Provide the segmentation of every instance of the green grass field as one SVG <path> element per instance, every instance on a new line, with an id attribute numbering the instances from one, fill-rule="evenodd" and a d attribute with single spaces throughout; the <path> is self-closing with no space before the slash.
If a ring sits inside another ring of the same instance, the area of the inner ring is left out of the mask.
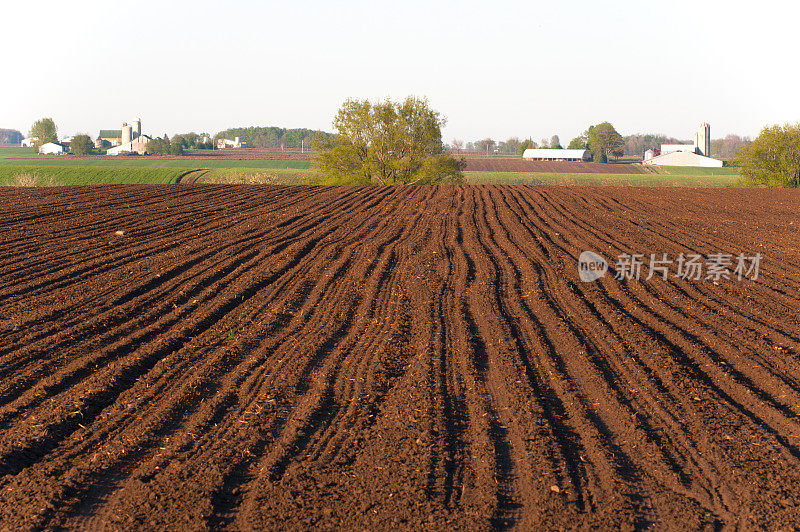
<path id="1" fill-rule="evenodd" d="M 702 167 L 687 167 L 665 166 L 644 165 L 644 168 L 658 174 L 671 175 L 715 176 L 739 176 L 739 168 L 735 167 L 708 168 Z"/>
<path id="2" fill-rule="evenodd" d="M 154 168 L 150 167 L 128 168 L 122 168 L 111 166 L 42 166 L 0 165 L 0 185 L 7 186 L 35 186 L 91 185 L 98 184 L 157 184 L 176 183 L 181 176 L 187 173 L 187 169 L 179 168 Z"/>
<path id="3" fill-rule="evenodd" d="M 81 184 L 115 184 L 173 183 L 187 173 L 187 181 L 203 183 L 247 183 L 298 184 L 315 182 L 310 161 L 258 160 L 214 160 L 210 158 L 194 159 L 154 159 L 143 157 L 121 157 L 117 160 L 67 159 L 57 156 L 35 156 L 30 148 L 0 148 L 0 184 L 20 184 L 18 176 L 28 176 L 25 183 L 66 185 Z M 651 167 L 643 174 L 518 173 L 514 172 L 465 172 L 466 183 L 483 184 L 497 183 L 508 184 L 524 183 L 535 184 L 606 186 L 610 185 L 631 186 L 667 186 L 722 187 L 740 186 L 738 168 Z"/>

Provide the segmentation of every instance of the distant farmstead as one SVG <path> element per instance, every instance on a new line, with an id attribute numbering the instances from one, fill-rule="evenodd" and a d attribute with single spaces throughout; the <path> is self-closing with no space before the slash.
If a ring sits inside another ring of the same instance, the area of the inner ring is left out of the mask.
<path id="1" fill-rule="evenodd" d="M 523 154 L 523 159 L 538 161 L 571 161 L 586 162 L 591 161 L 592 157 L 589 150 L 573 149 L 526 149 Z"/>
<path id="2" fill-rule="evenodd" d="M 107 150 L 106 154 L 108 155 L 145 154 L 147 150 L 147 144 L 152 138 L 146 135 L 141 135 L 129 142 Z"/>
<path id="3" fill-rule="evenodd" d="M 152 138 L 142 134 L 141 119 L 137 118 L 132 125 L 123 122 L 121 128 L 118 132 L 120 136 L 117 143 L 106 152 L 107 155 L 120 155 L 137 154 L 142 155 L 147 153 L 147 144 Z M 101 135 L 104 133 L 117 133 L 117 130 L 101 130 Z M 108 140 L 102 136 L 97 140 Z"/>
<path id="4" fill-rule="evenodd" d="M 643 164 L 648 165 L 698 167 L 722 167 L 724 162 L 710 157 L 710 148 L 711 144 L 710 127 L 709 123 L 702 123 L 696 134 L 694 144 L 662 144 L 660 150 L 649 150 L 644 153 Z"/>

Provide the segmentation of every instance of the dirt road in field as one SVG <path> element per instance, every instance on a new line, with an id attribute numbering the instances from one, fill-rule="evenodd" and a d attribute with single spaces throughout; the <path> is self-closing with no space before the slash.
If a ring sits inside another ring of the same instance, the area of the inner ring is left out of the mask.
<path id="1" fill-rule="evenodd" d="M 798 525 L 800 472 L 800 195 L 795 191 L 509 187 L 339 188 L 181 185 L 0 189 L 0 528 L 303 529 L 311 526 L 377 529 L 620 528 L 690 529 L 727 527 L 785 529 Z M 578 256 L 587 249 L 610 259 L 622 253 L 763 254 L 758 280 L 616 280 L 610 275 L 589 284 L 578 280 Z"/>

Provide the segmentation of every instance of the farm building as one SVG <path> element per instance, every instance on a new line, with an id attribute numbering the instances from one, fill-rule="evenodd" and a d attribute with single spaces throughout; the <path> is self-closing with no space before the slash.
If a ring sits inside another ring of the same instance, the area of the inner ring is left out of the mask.
<path id="1" fill-rule="evenodd" d="M 21 147 L 33 147 L 36 141 L 37 142 L 38 141 L 38 137 L 29 137 L 23 139 L 20 144 Z"/>
<path id="2" fill-rule="evenodd" d="M 67 152 L 66 148 L 60 144 L 54 143 L 44 143 L 39 149 L 39 154 L 46 155 L 59 154 L 63 154 Z"/>
<path id="3" fill-rule="evenodd" d="M 660 150 L 662 154 L 677 152 L 681 152 L 696 153 L 697 149 L 694 144 L 662 144 Z"/>
<path id="4" fill-rule="evenodd" d="M 707 167 L 723 167 L 723 161 L 704 156 L 693 152 L 675 151 L 674 152 L 666 153 L 648 160 L 644 160 L 643 164 L 651 165 L 672 166 Z"/>
<path id="5" fill-rule="evenodd" d="M 644 161 L 649 160 L 657 156 L 661 155 L 661 150 L 657 148 L 653 149 L 648 149 L 644 154 Z"/>
<path id="6" fill-rule="evenodd" d="M 526 149 L 523 154 L 523 159 L 543 161 L 575 161 L 584 162 L 589 161 L 593 158 L 588 150 L 574 149 Z"/>
<path id="7" fill-rule="evenodd" d="M 98 137 L 95 142 L 95 146 L 99 148 L 119 146 L 122 142 L 122 134 L 121 130 L 100 130 Z"/>
<path id="8" fill-rule="evenodd" d="M 100 130 L 99 134 L 95 142 L 96 147 L 100 148 L 105 147 L 113 147 L 128 143 L 132 140 L 141 135 L 141 119 L 137 118 L 131 126 L 123 122 L 120 130 Z"/>
<path id="9" fill-rule="evenodd" d="M 695 142 L 693 145 L 685 144 L 663 144 L 661 147 L 661 155 L 649 154 L 650 150 L 644 154 L 643 164 L 669 166 L 719 167 L 723 167 L 723 162 L 710 157 L 710 125 L 703 122 L 695 136 Z"/>
<path id="10" fill-rule="evenodd" d="M 139 135 L 134 139 L 126 143 L 107 150 L 106 155 L 114 155 L 137 154 L 141 155 L 146 154 L 147 144 L 151 137 L 144 135 Z"/>
<path id="11" fill-rule="evenodd" d="M 130 125 L 123 121 L 120 130 L 101 130 L 95 145 L 100 148 L 110 147 L 107 152 L 107 155 L 135 154 L 145 154 L 147 142 L 152 138 L 142 134 L 141 119 L 138 118 Z"/>
<path id="12" fill-rule="evenodd" d="M 234 148 L 240 148 L 242 145 L 238 136 L 234 140 L 226 139 L 222 138 L 217 140 L 217 149 Z"/>

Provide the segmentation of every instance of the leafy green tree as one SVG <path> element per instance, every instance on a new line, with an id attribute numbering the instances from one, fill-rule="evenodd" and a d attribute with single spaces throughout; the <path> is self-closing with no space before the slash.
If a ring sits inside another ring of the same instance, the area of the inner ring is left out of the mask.
<path id="1" fill-rule="evenodd" d="M 94 148 L 94 144 L 91 139 L 87 134 L 78 134 L 74 136 L 70 142 L 70 149 L 74 154 L 79 155 L 85 155 L 91 153 L 92 149 Z"/>
<path id="2" fill-rule="evenodd" d="M 523 155 L 525 150 L 529 149 L 533 149 L 537 148 L 537 145 L 535 141 L 534 141 L 530 138 L 528 138 L 519 145 L 518 149 L 518 153 L 519 155 Z"/>
<path id="3" fill-rule="evenodd" d="M 154 138 L 148 141 L 146 147 L 147 154 L 160 155 L 183 155 L 183 146 L 178 137 L 175 137 L 171 143 L 168 136 L 166 135 L 162 138 Z"/>
<path id="4" fill-rule="evenodd" d="M 441 133 L 444 120 L 439 113 L 431 109 L 426 98 L 408 97 L 405 101 L 395 102 L 388 100 L 373 103 L 367 100 L 348 99 L 338 111 L 333 124 L 338 133 L 333 137 L 316 136 L 315 143 L 318 152 L 315 159 L 315 164 L 325 182 L 336 183 L 377 184 L 414 184 L 463 181 L 463 164 L 444 152 Z"/>
<path id="5" fill-rule="evenodd" d="M 736 162 L 741 168 L 740 172 L 746 183 L 752 186 L 785 187 L 800 188 L 800 123 L 792 125 L 788 124 L 765 127 L 754 141 L 740 150 L 736 158 Z"/>
<path id="6" fill-rule="evenodd" d="M 584 134 L 587 139 L 587 147 L 591 151 L 596 162 L 607 162 L 610 157 L 621 157 L 624 153 L 624 140 L 622 137 L 609 122 L 605 122 L 591 127 Z"/>
<path id="7" fill-rule="evenodd" d="M 57 133 L 57 128 L 52 118 L 43 118 L 36 121 L 31 128 L 29 136 L 38 139 L 34 143 L 34 150 L 38 152 L 40 146 L 49 142 L 56 143 L 58 142 Z"/>
<path id="8" fill-rule="evenodd" d="M 167 152 L 171 155 L 183 155 L 185 148 L 188 147 L 188 142 L 186 138 L 181 135 L 174 135 L 169 144 Z"/>
<path id="9" fill-rule="evenodd" d="M 585 150 L 587 146 L 586 145 L 586 139 L 582 136 L 578 136 L 580 137 L 573 138 L 568 145 L 568 149 L 581 149 Z"/>
<path id="10" fill-rule="evenodd" d="M 156 137 L 148 141 L 146 145 L 146 153 L 156 155 L 163 155 L 166 151 L 166 146 L 163 138 Z"/>

